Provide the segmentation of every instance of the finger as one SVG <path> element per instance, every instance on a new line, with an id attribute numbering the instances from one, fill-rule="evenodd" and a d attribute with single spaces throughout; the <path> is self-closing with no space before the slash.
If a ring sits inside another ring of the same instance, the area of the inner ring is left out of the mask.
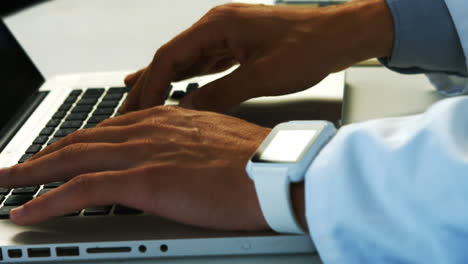
<path id="1" fill-rule="evenodd" d="M 132 166 L 135 159 L 142 159 L 141 154 L 136 151 L 132 144 L 120 144 L 98 143 L 91 144 L 87 143 L 77 143 L 63 148 L 58 151 L 49 154 L 35 160 L 16 165 L 7 169 L 0 179 L 0 186 L 8 188 L 29 186 L 47 183 L 57 181 L 67 181 L 79 174 L 110 170 L 115 170 L 126 169 Z"/>
<path id="2" fill-rule="evenodd" d="M 135 81 L 135 83 L 132 87 L 129 94 L 127 96 L 125 101 L 121 107 L 120 106 L 119 113 L 124 114 L 131 111 L 137 110 L 139 106 L 140 95 L 144 86 L 143 84 L 140 84 L 145 82 L 148 74 L 148 66 L 145 71 L 144 70 Z"/>
<path id="3" fill-rule="evenodd" d="M 80 129 L 51 145 L 46 147 L 46 148 L 32 157 L 28 161 L 34 160 L 51 153 L 63 148 L 64 147 L 72 144 L 81 143 L 119 143 L 127 141 L 130 135 L 129 135 L 127 130 L 117 127 L 94 127 L 96 128 L 84 129 Z"/>
<path id="4" fill-rule="evenodd" d="M 249 67 L 239 66 L 235 71 L 196 90 L 190 93 L 181 100 L 180 106 L 191 109 L 214 111 L 223 113 L 235 106 L 248 99 L 263 95 L 260 88 L 264 85 L 263 78 L 260 74 L 256 75 Z"/>
<path id="5" fill-rule="evenodd" d="M 155 55 L 152 62 L 144 75 L 137 82 L 134 87 L 138 89 L 139 100 L 138 107 L 142 109 L 161 104 L 164 96 L 171 82 L 177 78 L 181 73 L 190 72 L 190 67 L 196 64 L 205 54 L 209 54 L 208 50 L 226 50 L 226 43 L 224 33 L 218 31 L 220 30 L 213 24 L 202 26 L 195 26 L 184 32 L 158 50 Z"/>
<path id="6" fill-rule="evenodd" d="M 126 126 L 132 124 L 134 124 L 143 119 L 147 117 L 151 114 L 151 109 L 146 109 L 144 110 L 136 111 L 123 114 L 116 117 L 110 118 L 103 121 L 96 126 L 96 128 L 107 127 L 119 127 Z"/>
<path id="7" fill-rule="evenodd" d="M 138 79 L 146 69 L 146 67 L 142 69 L 141 69 L 134 73 L 130 74 L 125 77 L 124 82 L 127 87 L 131 87 L 135 84 Z"/>
<path id="8" fill-rule="evenodd" d="M 20 225 L 28 225 L 46 220 L 53 217 L 62 216 L 75 211 L 94 206 L 117 204 L 122 204 L 123 197 L 129 196 L 138 191 L 130 184 L 128 172 L 124 171 L 115 172 L 111 171 L 97 173 L 85 174 L 78 176 L 61 186 L 47 193 L 36 198 L 22 206 L 11 211 L 10 217 L 13 222 Z"/>
<path id="9" fill-rule="evenodd" d="M 199 58 L 194 64 L 189 67 L 184 71 L 177 72 L 177 75 L 173 81 L 180 81 L 196 76 L 201 76 L 203 75 L 217 73 L 223 70 L 219 69 L 220 62 L 221 63 L 225 64 L 226 61 L 230 61 L 232 66 L 237 62 L 230 52 L 224 51 L 219 51 L 215 52 L 209 52 L 213 54 L 205 55 Z"/>

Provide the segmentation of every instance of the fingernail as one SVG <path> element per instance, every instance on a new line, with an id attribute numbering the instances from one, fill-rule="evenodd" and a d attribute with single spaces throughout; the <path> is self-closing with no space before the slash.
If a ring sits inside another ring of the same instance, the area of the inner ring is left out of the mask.
<path id="1" fill-rule="evenodd" d="M 20 218 L 22 217 L 24 212 L 23 208 L 25 207 L 22 206 L 20 206 L 15 208 L 10 211 L 10 217 L 15 219 Z"/>

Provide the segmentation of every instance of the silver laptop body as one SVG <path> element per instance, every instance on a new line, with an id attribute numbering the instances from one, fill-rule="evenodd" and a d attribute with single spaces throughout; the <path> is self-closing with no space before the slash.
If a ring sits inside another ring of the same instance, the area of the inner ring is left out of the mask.
<path id="1" fill-rule="evenodd" d="M 221 232 L 182 225 L 149 214 L 120 208 L 114 205 L 104 215 L 95 213 L 87 214 L 85 210 L 80 211 L 78 215 L 61 217 L 36 225 L 23 227 L 15 225 L 8 220 L 8 215 L 3 214 L 0 224 L 0 263 L 53 262 L 106 259 L 125 259 L 186 256 L 232 255 L 243 254 L 280 254 L 313 253 L 315 250 L 309 236 L 281 235 L 271 232 Z M 79 101 L 84 98 L 88 88 L 101 91 L 97 106 L 93 106 L 86 118 L 89 122 L 107 95 L 115 91 L 124 92 L 123 79 L 128 72 L 120 72 L 64 75 L 45 80 L 1 20 L 0 29 L 1 79 L 8 78 L 12 81 L 3 84 L 0 106 L 1 138 L 0 167 L 10 166 L 19 162 L 60 110 L 67 116 L 72 114 Z M 314 88 L 303 92 L 287 96 L 259 98 L 247 101 L 230 113 L 261 124 L 272 126 L 276 123 L 293 119 L 314 119 L 327 113 L 333 121 L 338 121 L 341 108 L 342 93 L 344 88 L 344 73 L 338 73 L 330 76 Z M 196 78 L 173 85 L 173 90 L 168 96 L 167 104 L 177 104 L 177 100 L 173 98 L 174 91 L 185 91 L 188 85 L 196 82 L 201 86 L 206 83 L 222 75 Z M 11 196 L 28 190 L 4 190 L 1 196 L 0 212 Z M 66 120 L 66 116 L 53 130 L 42 145 L 42 148 L 50 142 Z M 125 99 L 125 91 L 110 116 L 115 115 L 120 105 Z M 48 186 L 42 185 L 36 188 L 31 195 L 35 197 Z M 72 97 L 76 97 L 69 107 L 62 108 L 64 103 Z M 85 120 L 80 128 L 87 126 Z"/>

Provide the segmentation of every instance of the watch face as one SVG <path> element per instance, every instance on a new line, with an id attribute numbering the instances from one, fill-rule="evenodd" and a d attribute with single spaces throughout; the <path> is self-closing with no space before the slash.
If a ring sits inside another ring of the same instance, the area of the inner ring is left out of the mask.
<path id="1" fill-rule="evenodd" d="M 279 130 L 270 141 L 263 150 L 258 152 L 253 156 L 252 161 L 257 162 L 269 162 L 292 163 L 298 162 L 302 158 L 304 150 L 308 147 L 310 142 L 314 139 L 316 134 L 317 134 L 317 130 L 313 129 L 303 129 L 299 130 Z"/>

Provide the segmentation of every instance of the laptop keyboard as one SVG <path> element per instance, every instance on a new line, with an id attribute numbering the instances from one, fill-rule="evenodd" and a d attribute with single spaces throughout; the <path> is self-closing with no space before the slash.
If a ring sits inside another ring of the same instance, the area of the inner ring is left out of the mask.
<path id="1" fill-rule="evenodd" d="M 94 128 L 97 124 L 110 117 L 118 115 L 118 110 L 125 98 L 129 90 L 125 87 L 113 87 L 108 89 L 100 88 L 76 89 L 71 92 L 31 145 L 17 163 L 23 163 L 47 146 L 52 144 L 79 129 Z M 10 189 L 6 188 L 0 188 L 0 219 L 5 219 L 9 218 L 9 214 L 12 209 L 19 206 L 64 184 L 64 182 L 53 182 L 47 184 L 34 186 Z M 77 211 L 67 215 L 67 217 L 74 216 L 129 215 L 134 214 L 139 214 L 143 213 L 139 210 L 119 205 L 114 205 L 110 206 L 98 206 Z M 184 97 L 187 93 L 191 92 L 198 88 L 198 83 L 189 83 L 185 90 L 179 90 L 173 91 L 171 86 L 163 100 L 170 99 L 177 101 Z"/>

